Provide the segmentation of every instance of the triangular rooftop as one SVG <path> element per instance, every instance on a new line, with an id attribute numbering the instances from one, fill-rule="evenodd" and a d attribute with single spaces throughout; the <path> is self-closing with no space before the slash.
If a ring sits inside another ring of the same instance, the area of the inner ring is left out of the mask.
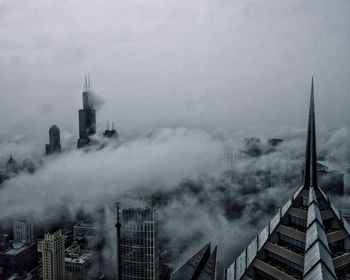
<path id="1" fill-rule="evenodd" d="M 196 253 L 186 262 L 178 269 L 174 271 L 171 277 L 171 280 L 215 280 L 216 276 L 216 264 L 217 246 L 210 255 L 210 243 L 206 245 Z"/>
<path id="2" fill-rule="evenodd" d="M 328 279 L 350 279 L 350 226 L 319 187 L 317 179 L 317 168 L 316 134 L 314 100 L 314 87 L 312 79 L 305 162 L 304 184 L 294 194 L 250 244 L 225 272 L 225 280 L 272 279 L 280 279 L 286 280 L 298 279 L 315 280 Z"/>

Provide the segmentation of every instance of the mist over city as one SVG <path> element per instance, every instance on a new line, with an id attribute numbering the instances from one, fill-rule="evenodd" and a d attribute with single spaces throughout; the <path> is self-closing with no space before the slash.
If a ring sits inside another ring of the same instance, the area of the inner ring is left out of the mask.
<path id="1" fill-rule="evenodd" d="M 347 279 L 350 275 L 350 110 L 350 31 L 350 4 L 346 1 L 277 1 L 208 0 L 94 1 L 13 0 L 0 3 L 0 280 L 61 280 L 106 279 L 131 280 Z"/>

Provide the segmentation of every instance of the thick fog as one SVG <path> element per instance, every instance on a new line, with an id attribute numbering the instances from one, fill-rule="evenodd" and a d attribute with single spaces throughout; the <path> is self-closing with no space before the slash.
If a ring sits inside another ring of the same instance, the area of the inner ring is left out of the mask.
<path id="1" fill-rule="evenodd" d="M 91 1 L 14 0 L 0 2 L 0 160 L 2 165 L 11 153 L 19 164 L 29 157 L 37 168 L 33 174 L 23 172 L 0 185 L 0 222 L 5 227 L 11 220 L 24 217 L 40 225 L 75 219 L 82 211 L 99 219 L 101 207 L 105 209 L 103 225 L 105 259 L 110 261 L 110 270 L 115 270 L 115 253 L 114 202 L 119 201 L 122 207 L 153 207 L 158 210 L 161 238 L 171 264 L 176 267 L 207 242 L 218 244 L 220 269 L 228 265 L 274 213 L 277 201 L 287 199 L 300 184 L 305 144 L 308 102 L 312 74 L 315 78 L 316 119 L 319 154 L 345 173 L 345 197 L 335 202 L 343 208 L 348 207 L 350 152 L 349 146 L 350 62 L 350 1 L 250 1 L 205 0 L 149 1 Z M 98 97 L 96 141 L 101 143 L 87 152 L 75 148 L 78 132 L 78 111 L 82 106 L 83 76 L 91 72 L 92 88 Z M 241 150 L 244 137 L 256 137 L 285 139 L 277 149 L 258 158 L 242 159 L 228 171 L 223 164 L 224 152 Z M 61 129 L 62 154 L 43 158 L 44 144 L 48 142 L 48 129 L 54 123 Z M 263 180 L 260 173 L 271 172 L 274 183 L 267 188 L 247 189 L 234 178 L 249 174 L 257 180 Z M 108 121 L 115 121 L 120 137 L 118 141 L 102 139 L 101 134 Z"/>
<path id="2" fill-rule="evenodd" d="M 142 1 L 138 0 L 118 1 L 107 0 L 95 1 L 12 0 L 0 2 L 0 86 L 1 100 L 0 121 L 1 138 L 7 138 L 25 132 L 33 136 L 46 132 L 49 124 L 56 123 L 62 130 L 77 135 L 77 109 L 81 107 L 81 93 L 84 75 L 90 71 L 93 87 L 106 101 L 104 109 L 98 116 L 98 122 L 103 126 L 108 120 L 115 120 L 118 126 L 124 133 L 149 127 L 178 126 L 241 128 L 245 126 L 260 126 L 279 127 L 283 125 L 304 125 L 303 113 L 307 107 L 305 99 L 308 94 L 311 76 L 315 76 L 316 102 L 321 112 L 319 116 L 324 124 L 344 126 L 350 116 L 348 105 L 350 101 L 350 56 L 348 51 L 350 42 L 350 2 L 342 0 L 337 1 L 315 0 L 308 1 L 298 0 L 240 1 L 212 0 Z"/>

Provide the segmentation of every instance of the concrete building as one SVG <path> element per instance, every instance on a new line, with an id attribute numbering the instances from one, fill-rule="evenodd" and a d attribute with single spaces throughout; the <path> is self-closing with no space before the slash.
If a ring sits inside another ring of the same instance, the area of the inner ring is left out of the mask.
<path id="1" fill-rule="evenodd" d="M 13 224 L 13 232 L 14 240 L 15 242 L 30 243 L 33 241 L 33 224 L 25 222 L 26 221 L 15 221 Z"/>
<path id="2" fill-rule="evenodd" d="M 96 112 L 93 106 L 93 98 L 92 93 L 90 89 L 90 77 L 85 77 L 85 84 L 83 94 L 83 109 L 79 109 L 79 138 L 77 143 L 77 147 L 80 148 L 90 143 L 90 137 L 96 133 Z"/>
<path id="3" fill-rule="evenodd" d="M 49 130 L 49 144 L 46 144 L 46 155 L 49 155 L 55 153 L 60 153 L 61 151 L 60 136 L 60 132 L 59 128 L 55 125 L 52 125 L 50 129 Z"/>
<path id="4" fill-rule="evenodd" d="M 48 280 L 64 280 L 64 276 L 65 270 L 64 266 L 65 264 L 65 255 L 64 238 L 60 230 L 59 230 L 51 234 L 49 233 L 45 234 L 44 239 L 39 242 L 38 247 L 38 251 L 42 253 L 42 271 L 43 279 Z"/>
<path id="5" fill-rule="evenodd" d="M 210 244 L 207 244 L 201 249 L 196 253 L 186 262 L 178 269 L 171 274 L 171 280 L 216 280 L 217 262 L 217 248 L 216 246 L 211 254 L 210 251 Z"/>
<path id="6" fill-rule="evenodd" d="M 88 251 L 80 250 L 80 246 L 76 243 L 73 243 L 71 247 L 67 248 L 65 254 L 65 280 L 74 280 L 97 279 L 98 274 L 94 268 L 94 264 L 95 256 L 93 251 Z"/>
<path id="7" fill-rule="evenodd" d="M 318 184 L 316 137 L 314 103 L 314 90 L 312 81 L 309 118 L 306 147 L 305 164 L 303 184 L 284 205 L 265 227 L 243 251 L 225 272 L 225 280 L 273 279 L 294 280 L 292 279 L 319 280 L 350 279 L 350 226 L 343 216 L 341 212 L 336 209 Z"/>
<path id="8" fill-rule="evenodd" d="M 117 220 L 116 224 L 117 232 L 117 260 L 118 280 L 159 280 L 160 271 L 159 258 L 158 224 L 157 223 L 155 212 L 149 208 L 141 209 L 123 209 L 121 212 L 121 216 L 119 219 L 119 206 L 117 212 Z"/>

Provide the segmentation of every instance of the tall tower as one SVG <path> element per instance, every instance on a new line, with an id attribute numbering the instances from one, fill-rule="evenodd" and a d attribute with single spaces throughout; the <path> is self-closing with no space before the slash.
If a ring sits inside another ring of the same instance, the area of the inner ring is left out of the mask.
<path id="1" fill-rule="evenodd" d="M 87 78 L 85 75 L 85 82 L 83 94 L 83 109 L 79 109 L 79 138 L 77 143 L 77 147 L 80 148 L 86 145 L 90 142 L 89 136 L 90 136 L 96 133 L 96 112 L 93 106 L 93 98 L 91 90 L 90 75 Z"/>
<path id="2" fill-rule="evenodd" d="M 47 155 L 55 153 L 60 153 L 61 151 L 60 136 L 60 132 L 59 128 L 56 125 L 52 125 L 49 130 L 49 144 L 46 144 L 46 155 Z"/>
<path id="3" fill-rule="evenodd" d="M 154 211 L 148 208 L 143 209 L 122 209 L 120 221 L 118 212 L 116 225 L 117 231 L 117 251 L 118 263 L 118 280 L 127 280 L 131 279 L 136 280 L 158 280 L 160 275 L 159 254 L 158 227 Z"/>
<path id="4" fill-rule="evenodd" d="M 13 229 L 14 241 L 17 242 L 29 243 L 33 241 L 33 224 L 22 221 L 21 222 L 15 221 L 13 224 Z"/>
<path id="5" fill-rule="evenodd" d="M 262 279 L 275 279 L 292 280 L 296 279 L 313 280 L 341 280 L 350 279 L 350 226 L 343 215 L 332 203 L 318 184 L 317 169 L 316 131 L 315 122 L 314 93 L 313 79 L 312 81 L 306 147 L 303 185 L 298 189 L 262 230 L 225 271 L 225 280 Z"/>
<path id="6" fill-rule="evenodd" d="M 64 238 L 60 230 L 59 230 L 51 234 L 45 234 L 44 239 L 38 243 L 38 251 L 42 253 L 42 273 L 43 279 L 48 280 L 64 280 L 64 276 L 65 268 L 64 266 L 65 262 L 65 255 Z"/>

